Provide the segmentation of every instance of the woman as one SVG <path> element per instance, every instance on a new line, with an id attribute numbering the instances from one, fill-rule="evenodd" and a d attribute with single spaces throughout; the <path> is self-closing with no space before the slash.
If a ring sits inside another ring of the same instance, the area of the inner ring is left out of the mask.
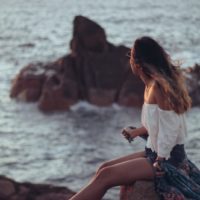
<path id="1" fill-rule="evenodd" d="M 142 110 L 142 127 L 135 129 L 125 128 L 122 133 L 126 139 L 132 139 L 145 133 L 148 132 L 149 136 L 146 144 L 145 151 L 139 152 L 117 159 L 106 162 L 101 166 L 89 184 L 69 200 L 101 200 L 108 189 L 114 186 L 125 185 L 131 184 L 138 180 L 155 180 L 155 188 L 161 199 L 170 200 L 181 200 L 187 197 L 194 199 L 200 199 L 200 172 L 187 158 L 184 149 L 184 143 L 187 133 L 185 119 L 185 112 L 191 107 L 191 100 L 184 84 L 184 80 L 179 67 L 175 66 L 171 61 L 169 56 L 164 50 L 156 41 L 149 37 L 143 37 L 136 40 L 130 54 L 130 63 L 133 73 L 138 76 L 145 83 L 144 102 Z"/>

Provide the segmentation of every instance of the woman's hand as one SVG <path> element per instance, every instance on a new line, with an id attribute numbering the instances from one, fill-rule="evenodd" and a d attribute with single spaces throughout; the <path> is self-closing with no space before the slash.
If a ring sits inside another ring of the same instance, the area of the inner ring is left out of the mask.
<path id="1" fill-rule="evenodd" d="M 156 177 L 160 177 L 164 176 L 165 173 L 161 167 L 161 162 L 165 159 L 158 159 L 153 163 L 153 167 L 155 168 L 156 173 Z"/>
<path id="2" fill-rule="evenodd" d="M 137 134 L 136 130 L 138 130 L 134 127 L 127 127 L 123 129 L 122 132 L 123 136 L 129 141 L 130 144 L 136 136 L 137 138 L 137 136 L 136 132 Z"/>

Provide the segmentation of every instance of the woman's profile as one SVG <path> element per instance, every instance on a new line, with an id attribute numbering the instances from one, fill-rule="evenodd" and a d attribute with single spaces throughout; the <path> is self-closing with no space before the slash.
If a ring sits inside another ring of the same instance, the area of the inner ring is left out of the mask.
<path id="1" fill-rule="evenodd" d="M 188 94 L 180 68 L 172 63 L 170 57 L 159 43 L 150 37 L 141 37 L 136 40 L 130 52 L 130 63 L 133 73 L 139 77 L 145 84 L 144 101 L 141 119 L 142 127 L 134 129 L 128 128 L 124 128 L 122 132 L 126 139 L 135 138 L 142 135 L 147 132 L 148 136 L 147 142 L 144 151 L 134 153 L 130 155 L 103 163 L 99 168 L 89 184 L 69 200 L 101 200 L 108 189 L 115 186 L 131 184 L 138 180 L 151 180 L 155 181 L 155 189 L 161 199 L 168 200 L 183 200 L 186 198 L 200 200 L 200 170 L 188 159 L 184 149 L 184 145 L 187 132 L 185 114 L 189 109 L 191 105 L 191 100 Z"/>

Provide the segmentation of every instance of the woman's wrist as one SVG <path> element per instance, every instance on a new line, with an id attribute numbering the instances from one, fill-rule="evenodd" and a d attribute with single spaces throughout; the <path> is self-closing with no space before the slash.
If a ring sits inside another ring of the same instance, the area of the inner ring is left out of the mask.
<path id="1" fill-rule="evenodd" d="M 135 129 L 131 131 L 131 137 L 135 138 L 136 137 L 140 135 L 140 131 L 139 133 L 138 129 Z"/>
<path id="2" fill-rule="evenodd" d="M 156 161 L 160 160 L 161 161 L 166 159 L 163 157 L 158 156 L 156 159 Z"/>
<path id="3" fill-rule="evenodd" d="M 137 133 L 138 131 L 137 136 L 143 135 L 148 132 L 147 131 L 145 128 L 146 127 L 141 127 L 137 129 Z"/>

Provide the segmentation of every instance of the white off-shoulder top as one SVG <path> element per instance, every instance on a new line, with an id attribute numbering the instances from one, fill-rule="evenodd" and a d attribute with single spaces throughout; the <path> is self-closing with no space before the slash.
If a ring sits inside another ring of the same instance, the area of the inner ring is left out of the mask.
<path id="1" fill-rule="evenodd" d="M 147 142 L 146 147 L 151 149 L 151 150 L 156 152 L 158 156 L 163 157 L 167 159 L 170 157 L 170 153 L 173 148 L 176 144 L 184 144 L 186 136 L 187 136 L 187 129 L 186 125 L 185 114 L 178 114 L 175 112 L 171 110 L 164 110 L 160 108 L 157 104 L 153 104 L 145 103 L 143 105 L 141 119 L 142 125 L 147 129 L 149 136 Z"/>

